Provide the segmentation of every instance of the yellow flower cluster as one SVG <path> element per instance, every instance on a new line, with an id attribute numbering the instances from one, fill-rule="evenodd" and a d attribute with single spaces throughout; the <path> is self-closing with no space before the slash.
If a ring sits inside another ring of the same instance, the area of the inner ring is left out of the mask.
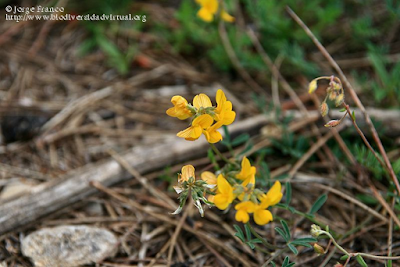
<path id="1" fill-rule="evenodd" d="M 201 7 L 197 14 L 197 16 L 206 22 L 210 22 L 213 21 L 214 16 L 217 14 L 219 5 L 218 0 L 196 0 L 196 1 Z M 228 22 L 232 22 L 236 19 L 223 10 L 221 10 L 220 14 L 222 19 Z"/>
<path id="2" fill-rule="evenodd" d="M 224 92 L 220 88 L 216 94 L 216 101 L 217 105 L 216 107 L 212 106 L 211 100 L 207 95 L 203 94 L 196 95 L 193 100 L 193 105 L 189 104 L 187 100 L 181 96 L 173 96 L 171 101 L 174 106 L 166 111 L 167 115 L 183 120 L 192 117 L 193 119 L 190 127 L 178 133 L 177 136 L 185 139 L 191 141 L 197 140 L 203 133 L 209 143 L 216 143 L 222 140 L 222 135 L 216 130 L 225 125 L 230 125 L 234 120 L 237 114 L 232 109 L 232 103 L 226 99 Z"/>
<path id="3" fill-rule="evenodd" d="M 281 188 L 281 184 L 278 180 L 266 194 L 255 188 L 255 178 L 256 168 L 250 164 L 249 160 L 245 157 L 244 157 L 241 164 L 241 171 L 228 181 L 229 180 L 220 173 L 217 178 L 212 172 L 203 172 L 201 176 L 202 178 L 208 185 L 213 186 L 213 191 L 216 195 L 212 195 L 207 199 L 211 202 L 213 202 L 216 207 L 222 210 L 226 210 L 237 198 L 238 202 L 234 207 L 236 211 L 235 219 L 240 222 L 247 223 L 250 218 L 249 214 L 253 214 L 254 221 L 259 225 L 264 225 L 270 222 L 274 218 L 268 208 L 279 203 L 282 197 Z"/>

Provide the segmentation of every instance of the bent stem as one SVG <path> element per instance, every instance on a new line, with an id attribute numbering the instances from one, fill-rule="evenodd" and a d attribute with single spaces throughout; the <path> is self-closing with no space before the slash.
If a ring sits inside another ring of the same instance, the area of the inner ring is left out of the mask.
<path id="1" fill-rule="evenodd" d="M 346 255 L 350 257 L 355 257 L 359 256 L 377 260 L 399 260 L 400 258 L 400 256 L 382 256 L 374 255 L 366 253 L 361 253 L 357 252 L 355 253 L 351 253 L 347 251 L 342 247 L 340 246 L 329 232 L 323 230 L 319 230 L 318 233 L 318 235 L 324 234 L 329 237 L 333 244 L 341 251 Z"/>
<path id="2" fill-rule="evenodd" d="M 352 122 L 354 127 L 356 128 L 356 130 L 360 136 L 363 140 L 365 144 L 382 166 L 383 168 L 387 170 L 388 169 L 386 164 L 384 164 L 384 163 L 379 156 L 372 147 L 361 130 L 358 126 L 355 119 L 351 114 L 352 114 L 348 104 L 347 104 L 344 102 L 343 104 L 347 111 L 347 113 L 351 119 Z"/>

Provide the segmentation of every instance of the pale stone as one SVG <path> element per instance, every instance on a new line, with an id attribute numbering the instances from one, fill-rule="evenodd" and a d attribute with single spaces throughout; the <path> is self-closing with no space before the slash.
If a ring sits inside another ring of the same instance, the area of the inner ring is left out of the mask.
<path id="1" fill-rule="evenodd" d="M 0 195 L 0 200 L 5 200 L 19 196 L 30 192 L 31 190 L 35 185 L 35 184 L 30 183 L 21 181 L 17 179 L 13 179 L 8 183 L 7 184 L 1 192 Z"/>
<path id="2" fill-rule="evenodd" d="M 53 267 L 57 266 L 68 267 L 77 266 L 96 262 L 108 257 L 115 255 L 117 246 L 117 239 L 113 233 L 105 229 L 87 226 L 61 226 L 53 228 L 44 228 L 30 234 L 22 240 L 21 248 L 24 255 L 31 258 L 36 267 Z"/>

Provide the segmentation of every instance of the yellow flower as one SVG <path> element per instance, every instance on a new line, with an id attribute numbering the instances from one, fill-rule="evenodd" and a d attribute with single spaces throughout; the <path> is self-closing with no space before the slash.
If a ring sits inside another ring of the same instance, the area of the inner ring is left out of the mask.
<path id="1" fill-rule="evenodd" d="M 256 168 L 253 166 L 251 166 L 250 161 L 246 158 L 248 157 L 244 157 L 242 160 L 241 165 L 242 168 L 239 174 L 236 175 L 236 179 L 237 178 L 244 181 L 243 183 L 246 187 L 248 183 L 254 179 L 256 171 Z"/>
<path id="2" fill-rule="evenodd" d="M 187 119 L 193 115 L 191 111 L 187 108 L 188 104 L 187 100 L 181 96 L 173 96 L 171 100 L 172 104 L 173 102 L 174 107 L 170 108 L 166 111 L 167 115 L 168 115 L 172 117 L 176 117 L 181 120 Z"/>
<path id="3" fill-rule="evenodd" d="M 231 204 L 235 197 L 233 193 L 233 188 L 224 177 L 220 174 L 217 179 L 217 186 L 218 192 L 215 196 L 214 198 L 214 202 L 215 206 L 221 210 L 224 210 Z"/>
<path id="4" fill-rule="evenodd" d="M 215 110 L 216 116 L 216 120 L 220 122 L 224 125 L 228 125 L 232 123 L 235 119 L 236 114 L 232 109 L 232 104 L 229 100 L 228 102 L 224 93 L 221 89 L 219 89 L 216 94 L 216 98 L 217 106 Z"/>
<path id="5" fill-rule="evenodd" d="M 214 173 L 207 171 L 206 171 L 201 174 L 201 179 L 207 183 L 209 185 L 214 187 L 209 190 L 214 191 L 215 191 L 217 183 L 217 178 Z M 210 194 L 207 199 L 211 202 L 214 202 L 214 198 L 215 196 Z"/>
<path id="6" fill-rule="evenodd" d="M 193 141 L 197 139 L 202 135 L 203 129 L 206 129 L 210 127 L 213 122 L 213 118 L 209 115 L 208 114 L 204 114 L 194 119 L 191 126 L 186 129 L 182 131 L 178 132 L 177 136 L 183 138 L 187 139 L 185 140 Z"/>
<path id="7" fill-rule="evenodd" d="M 273 217 L 271 213 L 267 208 L 276 204 L 279 203 L 282 198 L 283 194 L 281 192 L 281 183 L 278 181 L 276 181 L 267 194 L 263 194 L 259 196 L 260 204 L 256 205 L 254 212 L 254 218 L 255 222 L 259 225 L 264 225 L 268 223 L 273 220 Z"/>
<path id="8" fill-rule="evenodd" d="M 181 170 L 181 174 L 178 175 L 178 182 L 183 183 L 181 182 L 188 181 L 191 176 L 194 180 L 195 178 L 195 168 L 191 165 L 184 165 Z"/>
<path id="9" fill-rule="evenodd" d="M 213 21 L 213 16 L 217 13 L 218 9 L 218 0 L 196 0 L 196 1 L 201 7 L 197 14 L 198 17 L 207 22 L 209 22 Z M 221 18 L 228 22 L 233 22 L 234 18 L 224 11 L 221 11 Z"/>
<path id="10" fill-rule="evenodd" d="M 255 208 L 255 204 L 253 202 L 249 201 L 244 201 L 246 202 L 242 202 L 234 206 L 237 211 L 235 217 L 236 221 L 246 223 L 249 221 L 249 213 L 253 213 Z"/>
<path id="11" fill-rule="evenodd" d="M 198 94 L 200 95 L 196 95 L 193 100 L 193 105 L 198 111 L 201 108 L 205 108 L 212 107 L 212 104 L 210 99 L 207 95 L 203 94 Z"/>
<path id="12" fill-rule="evenodd" d="M 207 171 L 206 171 L 201 174 L 201 179 L 207 183 L 209 185 L 217 185 L 217 178 L 214 173 Z"/>
<path id="13" fill-rule="evenodd" d="M 272 222 L 273 218 L 272 214 L 269 210 L 265 209 L 262 208 L 261 205 L 256 205 L 254 211 L 254 215 L 253 215 L 255 223 L 259 225 L 263 225 L 268 224 L 271 220 Z"/>
<path id="14" fill-rule="evenodd" d="M 222 140 L 222 135 L 216 130 L 222 126 L 222 124 L 221 122 L 217 122 L 212 126 L 204 130 L 203 129 L 203 134 L 204 134 L 206 138 L 209 143 L 216 143 Z"/>

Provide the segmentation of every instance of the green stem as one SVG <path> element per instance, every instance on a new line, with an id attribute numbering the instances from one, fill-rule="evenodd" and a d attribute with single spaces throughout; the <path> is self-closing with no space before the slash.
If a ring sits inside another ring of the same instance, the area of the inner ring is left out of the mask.
<path id="1" fill-rule="evenodd" d="M 281 255 L 285 252 L 289 251 L 289 248 L 286 248 L 282 249 L 278 251 L 267 261 L 261 266 L 264 267 L 268 266 L 268 264 L 270 264 L 273 260 Z"/>
<path id="2" fill-rule="evenodd" d="M 319 230 L 320 234 L 324 234 L 328 236 L 336 247 L 340 250 L 345 254 L 350 257 L 355 257 L 360 256 L 377 260 L 399 260 L 400 258 L 400 256 L 379 256 L 366 253 L 351 253 L 347 251 L 336 242 L 336 241 L 330 233 L 323 230 Z"/>
<path id="3" fill-rule="evenodd" d="M 327 226 L 315 220 L 314 217 L 306 213 L 301 212 L 295 209 L 291 209 L 287 206 L 283 204 L 278 204 L 273 207 L 275 207 L 280 208 L 285 210 L 293 212 L 295 214 L 300 215 L 312 222 L 322 227 L 320 228 L 324 228 Z"/>
<path id="4" fill-rule="evenodd" d="M 261 240 L 263 245 L 268 248 L 273 250 L 277 249 L 277 247 L 271 244 L 260 235 L 257 233 L 255 229 L 251 226 L 249 222 L 246 223 L 246 224 L 249 228 L 252 234 L 257 238 Z"/>
<path id="5" fill-rule="evenodd" d="M 212 149 L 220 158 L 221 159 L 227 163 L 230 164 L 238 165 L 236 164 L 238 163 L 234 162 L 231 161 L 223 155 L 213 143 L 210 143 L 210 145 Z"/>

